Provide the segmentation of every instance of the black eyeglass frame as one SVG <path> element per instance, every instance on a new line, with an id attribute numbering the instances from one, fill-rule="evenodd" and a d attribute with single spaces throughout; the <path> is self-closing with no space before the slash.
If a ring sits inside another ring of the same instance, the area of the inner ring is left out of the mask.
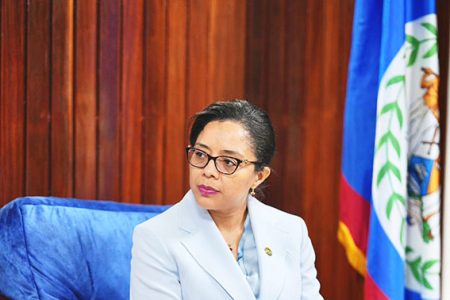
<path id="1" fill-rule="evenodd" d="M 187 146 L 185 150 L 186 150 L 186 157 L 189 164 L 194 167 L 201 169 L 205 168 L 209 163 L 212 159 L 215 167 L 218 172 L 225 175 L 231 175 L 235 173 L 239 168 L 240 164 L 248 164 L 250 163 L 255 164 L 259 164 L 262 162 L 256 161 L 251 161 L 246 159 L 242 160 L 231 156 L 222 155 L 216 156 L 212 156 L 207 153 L 204 151 L 192 146 Z M 231 173 L 225 173 L 219 170 L 217 166 L 216 161 L 219 157 L 232 159 L 237 161 L 237 164 L 235 170 Z M 208 159 L 204 166 L 202 167 L 197 166 L 192 164 L 189 159 L 189 153 L 192 149 L 193 150 L 199 151 L 205 154 L 208 158 Z"/>

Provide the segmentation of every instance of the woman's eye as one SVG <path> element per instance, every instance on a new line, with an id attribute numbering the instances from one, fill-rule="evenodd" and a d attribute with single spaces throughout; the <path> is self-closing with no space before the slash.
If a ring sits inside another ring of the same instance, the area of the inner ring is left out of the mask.
<path id="1" fill-rule="evenodd" d="M 206 154 L 200 151 L 195 151 L 194 154 L 195 155 L 199 158 L 203 158 L 207 155 Z"/>
<path id="2" fill-rule="evenodd" d="M 227 166 L 234 166 L 236 165 L 236 161 L 235 161 L 231 159 L 224 158 L 223 161 Z"/>

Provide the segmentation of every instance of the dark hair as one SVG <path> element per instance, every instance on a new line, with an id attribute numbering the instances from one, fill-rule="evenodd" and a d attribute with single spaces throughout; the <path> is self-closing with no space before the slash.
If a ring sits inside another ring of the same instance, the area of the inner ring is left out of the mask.
<path id="1" fill-rule="evenodd" d="M 275 134 L 269 117 L 266 112 L 245 100 L 233 99 L 235 100 L 216 102 L 208 106 L 202 111 L 194 115 L 190 133 L 190 144 L 194 145 L 200 133 L 209 122 L 216 121 L 222 121 L 231 120 L 239 122 L 246 130 L 250 136 L 250 143 L 253 147 L 258 162 L 255 166 L 257 171 L 270 164 L 275 151 Z"/>

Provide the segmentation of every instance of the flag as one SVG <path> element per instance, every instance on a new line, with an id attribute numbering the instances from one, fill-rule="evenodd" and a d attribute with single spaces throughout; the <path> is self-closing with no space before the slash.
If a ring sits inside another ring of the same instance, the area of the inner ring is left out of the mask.
<path id="1" fill-rule="evenodd" d="M 356 0 L 345 114 L 340 199 L 340 217 L 338 238 L 345 248 L 349 262 L 365 279 L 364 291 L 365 299 L 440 299 L 440 188 L 439 184 L 440 168 L 438 89 L 439 80 L 436 10 L 435 1 L 419 0 Z"/>

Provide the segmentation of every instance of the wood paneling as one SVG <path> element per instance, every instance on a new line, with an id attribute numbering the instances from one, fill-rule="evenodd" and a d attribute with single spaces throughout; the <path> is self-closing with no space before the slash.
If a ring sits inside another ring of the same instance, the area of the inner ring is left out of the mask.
<path id="1" fill-rule="evenodd" d="M 0 52 L 0 206 L 7 203 L 16 197 L 25 194 L 25 130 L 26 125 L 25 96 L 25 60 L 26 55 L 25 51 L 26 39 L 26 7 L 24 2 L 14 1 L 2 1 L 0 12 L 0 31 L 1 35 Z"/>
<path id="2" fill-rule="evenodd" d="M 187 29 L 188 29 L 187 36 L 189 46 L 187 52 L 186 103 L 186 115 L 191 116 L 198 112 L 210 102 L 209 97 L 209 91 L 214 86 L 208 76 L 210 73 L 209 68 L 210 51 L 208 47 L 212 43 L 209 37 L 210 25 L 212 2 L 201 0 L 194 0 L 189 2 L 188 12 L 189 10 Z"/>
<path id="3" fill-rule="evenodd" d="M 301 216 L 305 219 L 316 251 L 318 275 L 322 285 L 322 293 L 325 299 L 363 299 L 363 279 L 349 267 L 342 248 L 336 240 L 339 205 L 338 199 L 342 128 L 348 60 L 350 51 L 353 8 L 353 1 L 255 1 L 247 1 L 246 94 L 248 98 L 266 109 L 271 117 L 277 132 L 277 152 L 272 165 L 274 169 L 265 193 L 266 202 L 281 209 Z M 448 4 L 439 3 L 440 28 L 445 28 L 440 32 L 441 56 L 448 60 Z M 441 77 L 447 78 L 446 63 L 441 62 Z"/>
<path id="4" fill-rule="evenodd" d="M 183 170 L 185 169 L 184 148 L 186 143 L 185 132 L 186 100 L 186 79 L 187 19 L 187 2 L 183 0 L 167 1 L 167 6 L 166 41 L 167 45 L 166 52 L 166 62 L 167 66 L 166 73 L 165 122 L 166 129 L 164 137 L 162 141 L 164 144 L 164 178 L 163 187 L 166 197 L 166 201 L 172 203 L 176 203 L 185 190 L 185 178 Z"/>
<path id="5" fill-rule="evenodd" d="M 131 0 L 92 1 L 88 0 L 19 0 L 1 2 L 0 21 L 0 206 L 21 195 L 50 195 L 144 203 L 167 204 L 177 202 L 189 187 L 184 149 L 188 142 L 189 117 L 209 103 L 220 99 L 246 98 L 268 110 L 277 132 L 277 151 L 264 200 L 268 204 L 302 216 L 306 220 L 317 255 L 317 267 L 325 299 L 362 299 L 363 280 L 350 268 L 336 239 L 342 124 L 354 1 L 280 0 Z M 438 1 L 442 83 L 447 79 L 449 6 L 446 1 Z M 441 95 L 446 95 L 445 85 L 441 85 Z M 440 105 L 446 105 L 444 96 Z"/>
<path id="6" fill-rule="evenodd" d="M 354 271 L 349 268 L 336 239 L 336 227 L 338 220 L 338 181 L 340 169 L 341 126 L 345 92 L 346 76 L 351 34 L 352 3 L 347 4 L 318 1 L 251 1 L 248 15 L 247 72 L 246 85 L 249 98 L 265 108 L 271 117 L 277 132 L 277 152 L 273 164 L 274 170 L 265 193 L 267 203 L 303 217 L 307 223 L 312 240 L 316 250 L 318 274 L 322 285 L 322 293 L 326 299 L 362 299 L 362 281 Z M 344 276 L 337 278 L 334 269 L 343 269 Z"/>
<path id="7" fill-rule="evenodd" d="M 51 47 L 51 94 L 50 98 L 51 120 L 51 127 L 50 170 L 51 174 L 50 179 L 50 193 L 68 197 L 73 196 L 73 178 L 74 144 L 73 95 L 73 42 L 74 36 L 73 34 L 74 0 L 69 0 L 65 1 L 52 1 Z"/>
<path id="8" fill-rule="evenodd" d="M 98 60 L 98 87 L 99 91 L 98 100 L 98 139 L 97 143 L 98 151 L 98 165 L 97 172 L 98 180 L 97 199 L 105 199 L 120 200 L 121 187 L 121 143 L 122 133 L 120 129 L 121 103 L 121 65 L 122 59 L 121 55 L 122 45 L 122 20 L 121 1 L 117 0 L 99 1 L 99 17 L 98 15 L 99 29 Z"/>
<path id="9" fill-rule="evenodd" d="M 184 149 L 187 144 L 187 134 L 190 116 L 216 99 L 243 98 L 245 94 L 246 1 L 167 0 L 99 1 L 75 0 L 53 1 L 2 1 L 1 75 L 2 141 L 1 205 L 20 195 L 49 195 L 143 203 L 176 203 L 185 192 L 188 186 Z"/>
<path id="10" fill-rule="evenodd" d="M 142 182 L 143 188 L 142 203 L 155 203 L 160 204 L 164 203 L 165 192 L 163 187 L 165 180 L 165 166 L 164 162 L 165 154 L 165 119 L 167 80 L 167 65 L 160 62 L 165 62 L 167 55 L 167 4 L 166 0 L 153 0 L 144 2 L 145 21 L 144 24 L 144 59 L 143 63 L 144 71 L 144 79 L 143 104 L 144 108 L 143 159 L 143 173 Z"/>
<path id="11" fill-rule="evenodd" d="M 122 153 L 121 180 L 122 191 L 121 200 L 127 202 L 140 202 L 142 193 L 142 172 L 143 104 L 143 70 L 142 63 L 143 59 L 144 17 L 144 9 L 143 0 L 123 1 L 123 39 L 122 43 L 123 47 L 121 56 L 123 60 L 122 75 L 121 81 L 122 85 L 121 94 L 122 120 L 122 148 L 120 152 Z"/>
<path id="12" fill-rule="evenodd" d="M 45 195 L 50 193 L 50 121 L 51 115 L 50 110 L 52 101 L 50 92 L 51 88 L 51 33 L 52 10 L 50 0 L 35 1 L 28 1 L 26 43 L 26 91 L 26 133 L 26 137 L 25 141 L 26 149 L 25 157 L 26 161 L 26 189 L 25 193 L 28 195 Z"/>
<path id="13" fill-rule="evenodd" d="M 210 0 L 208 28 L 208 77 L 209 93 L 203 97 L 208 98 L 208 103 L 218 100 L 237 98 L 243 98 L 245 90 L 244 86 L 245 82 L 244 78 L 245 58 L 245 44 L 246 6 L 245 1 L 232 0 L 234 1 Z"/>
<path id="14" fill-rule="evenodd" d="M 97 196 L 97 127 L 97 60 L 97 2 L 89 0 L 79 0 L 75 2 L 74 31 L 74 84 L 73 88 L 74 96 L 74 179 L 74 185 L 73 197 L 95 199 Z"/>

